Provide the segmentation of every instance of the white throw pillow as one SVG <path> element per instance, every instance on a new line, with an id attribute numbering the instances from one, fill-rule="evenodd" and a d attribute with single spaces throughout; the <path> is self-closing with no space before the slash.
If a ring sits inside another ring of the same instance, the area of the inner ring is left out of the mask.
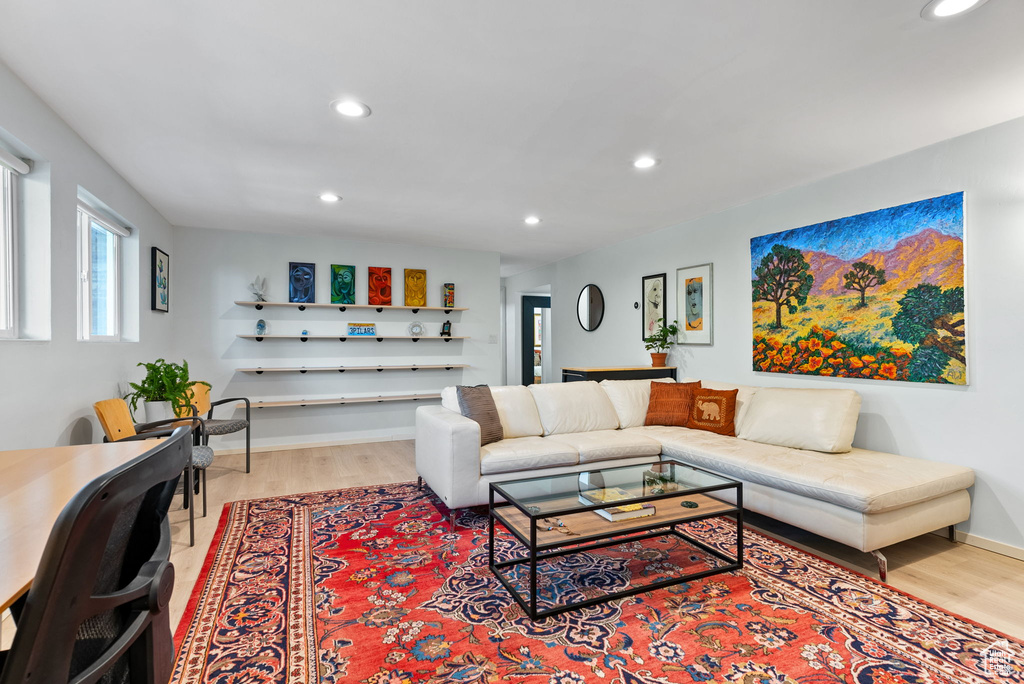
<path id="1" fill-rule="evenodd" d="M 615 410 L 621 428 L 639 427 L 644 425 L 650 400 L 651 386 L 652 379 L 638 379 L 636 380 L 603 380 L 599 383 L 601 388 L 605 391 Z M 673 383 L 673 378 L 659 378 L 652 381 Z"/>
<path id="2" fill-rule="evenodd" d="M 491 387 L 491 393 L 496 406 L 504 434 L 505 439 L 530 436 L 540 436 L 544 431 L 534 398 L 525 385 Z"/>
<path id="3" fill-rule="evenodd" d="M 530 385 L 529 390 L 533 395 L 544 430 L 544 435 L 611 429 L 618 429 L 619 423 L 615 409 L 604 390 L 595 381 L 579 381 L 575 382 Z"/>
<path id="4" fill-rule="evenodd" d="M 853 390 L 839 389 L 799 389 L 761 388 L 753 395 L 742 428 L 737 434 L 739 438 L 764 443 L 829 453 L 843 453 L 851 450 L 861 403 L 861 396 Z"/>
<path id="5" fill-rule="evenodd" d="M 461 414 L 461 408 L 458 401 L 456 386 L 447 386 L 442 389 L 441 394 L 441 406 L 453 412 Z"/>

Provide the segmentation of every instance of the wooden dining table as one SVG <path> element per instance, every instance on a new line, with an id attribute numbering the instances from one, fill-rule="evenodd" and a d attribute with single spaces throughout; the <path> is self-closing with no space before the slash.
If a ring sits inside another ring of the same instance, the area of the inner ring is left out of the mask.
<path id="1" fill-rule="evenodd" d="M 57 517 L 74 495 L 93 479 L 130 461 L 156 446 L 153 440 L 43 448 L 0 452 L 0 611 L 6 609 L 30 588 L 46 544 Z"/>

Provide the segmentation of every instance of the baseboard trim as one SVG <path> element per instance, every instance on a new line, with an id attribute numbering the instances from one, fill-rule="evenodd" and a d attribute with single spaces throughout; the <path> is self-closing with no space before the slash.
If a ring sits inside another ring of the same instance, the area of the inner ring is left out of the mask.
<path id="1" fill-rule="evenodd" d="M 958 529 L 955 532 L 956 541 L 1015 559 L 1024 561 L 1024 548 L 1021 548 L 968 533 Z M 945 528 L 932 533 L 943 537 L 947 536 Z"/>
<path id="2" fill-rule="evenodd" d="M 252 453 L 267 453 L 280 451 L 350 445 L 377 442 L 404 441 L 414 439 L 414 434 L 410 433 L 409 435 L 398 434 L 374 437 L 368 437 L 320 442 L 300 443 L 254 447 L 250 448 Z M 216 448 L 215 454 L 231 455 L 244 454 L 245 448 L 233 449 L 224 449 Z"/>

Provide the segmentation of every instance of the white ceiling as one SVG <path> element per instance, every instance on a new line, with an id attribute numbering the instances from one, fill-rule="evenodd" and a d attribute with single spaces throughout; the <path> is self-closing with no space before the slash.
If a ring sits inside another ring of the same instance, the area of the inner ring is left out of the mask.
<path id="1" fill-rule="evenodd" d="M 924 0 L 298 0 L 287 2 L 244 0 L 0 0 L 0 57 L 174 225 L 218 229 L 327 234 L 375 241 L 454 246 L 501 252 L 504 276 L 1024 115 L 1024 1 L 994 0 L 952 22 L 920 20 Z M 373 107 L 371 118 L 344 120 L 328 110 L 331 99 L 352 95 Z M 663 161 L 649 172 L 633 170 L 630 160 L 647 151 Z M 324 190 L 337 191 L 344 201 L 326 206 L 316 198 Z M 529 212 L 544 218 L 536 229 L 521 223 Z"/>

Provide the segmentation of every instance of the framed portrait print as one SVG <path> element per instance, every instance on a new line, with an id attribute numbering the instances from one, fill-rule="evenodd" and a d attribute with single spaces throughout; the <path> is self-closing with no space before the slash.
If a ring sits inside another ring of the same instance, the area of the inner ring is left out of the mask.
<path id="1" fill-rule="evenodd" d="M 713 296 L 712 263 L 677 269 L 676 301 L 677 305 L 677 317 L 679 324 L 678 344 L 700 344 L 709 345 L 713 344 Z"/>
<path id="2" fill-rule="evenodd" d="M 666 273 L 662 273 L 642 277 L 642 322 L 643 330 L 642 339 L 645 339 L 653 334 L 659 327 L 658 320 L 666 317 L 665 304 Z"/>
<path id="3" fill-rule="evenodd" d="M 165 312 L 169 312 L 169 255 L 158 248 L 154 246 L 151 251 L 151 266 L 152 270 L 151 293 L 151 310 Z"/>

